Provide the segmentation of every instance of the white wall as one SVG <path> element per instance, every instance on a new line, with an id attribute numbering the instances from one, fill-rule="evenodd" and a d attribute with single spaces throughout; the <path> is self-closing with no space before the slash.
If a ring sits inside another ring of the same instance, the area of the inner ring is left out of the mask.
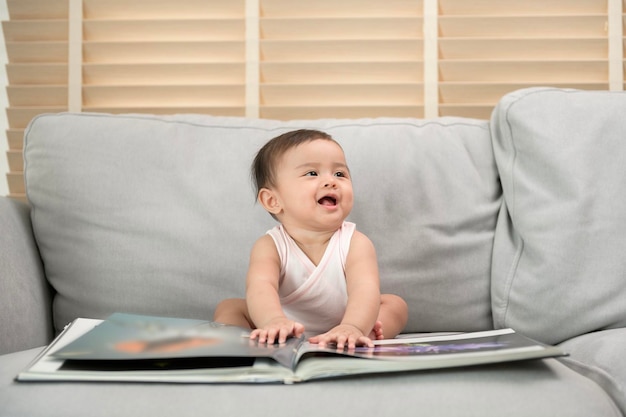
<path id="1" fill-rule="evenodd" d="M 7 79 L 6 68 L 7 58 L 5 42 L 3 33 L 0 29 L 0 196 L 4 196 L 8 195 L 8 185 L 7 181 L 8 163 L 6 153 L 8 149 L 8 142 L 6 136 L 6 131 L 8 128 L 8 122 L 6 114 L 6 109 L 8 106 L 8 101 L 6 91 L 6 87 L 8 83 Z M 6 0 L 0 0 L 0 21 L 5 21 L 9 18 Z"/>

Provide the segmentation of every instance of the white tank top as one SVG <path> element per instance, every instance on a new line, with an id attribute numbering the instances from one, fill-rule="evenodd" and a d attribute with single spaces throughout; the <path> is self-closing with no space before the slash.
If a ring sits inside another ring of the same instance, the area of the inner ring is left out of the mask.
<path id="1" fill-rule="evenodd" d="M 279 284 L 279 294 L 282 307 L 287 317 L 303 324 L 307 335 L 314 335 L 326 332 L 340 323 L 345 313 L 347 302 L 347 293 L 345 275 L 345 264 L 351 240 L 355 227 L 354 223 L 344 222 L 331 238 L 321 260 L 317 266 L 306 255 L 284 229 L 282 225 L 277 226 L 267 232 L 273 239 L 278 251 L 281 263 L 281 272 Z"/>

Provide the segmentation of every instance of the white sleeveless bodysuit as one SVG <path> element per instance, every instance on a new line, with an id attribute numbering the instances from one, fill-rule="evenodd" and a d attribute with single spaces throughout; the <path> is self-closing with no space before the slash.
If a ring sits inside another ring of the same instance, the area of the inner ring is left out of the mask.
<path id="1" fill-rule="evenodd" d="M 291 237 L 287 234 L 282 225 L 277 226 L 267 232 L 273 239 L 278 251 L 281 263 L 281 272 L 279 284 L 279 293 L 281 305 L 287 317 L 304 325 L 306 334 L 311 335 L 324 333 L 340 323 L 344 315 L 347 303 L 347 293 L 345 273 L 345 263 L 351 239 L 355 229 L 355 223 L 344 222 L 331 238 L 321 260 L 317 266 L 312 262 Z"/>

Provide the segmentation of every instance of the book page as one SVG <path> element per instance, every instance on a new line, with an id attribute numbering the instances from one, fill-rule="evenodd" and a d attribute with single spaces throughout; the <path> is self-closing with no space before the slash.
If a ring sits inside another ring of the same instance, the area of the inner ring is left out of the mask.
<path id="1" fill-rule="evenodd" d="M 377 340 L 374 348 L 358 347 L 352 350 L 338 351 L 317 348 L 307 345 L 306 350 L 302 355 L 296 371 L 297 377 L 303 380 L 366 373 L 409 371 L 476 365 L 551 357 L 565 355 L 559 348 L 541 344 L 514 332 L 510 329 L 439 336 Z"/>
<path id="2" fill-rule="evenodd" d="M 62 333 L 57 336 L 54 341 L 39 354 L 24 371 L 19 374 L 16 379 L 21 381 L 30 380 L 41 380 L 42 377 L 53 374 L 63 365 L 63 360 L 53 356 L 55 352 L 61 349 L 92 329 L 103 320 L 89 319 L 77 319 L 67 326 Z M 34 379 L 32 378 L 38 376 Z"/>
<path id="3" fill-rule="evenodd" d="M 273 358 L 284 366 L 292 368 L 295 361 L 294 345 L 299 343 L 299 339 L 291 339 L 285 344 L 266 345 L 249 339 L 249 329 L 201 320 L 145 316 L 130 314 L 115 313 L 83 336 L 54 353 L 56 357 L 66 360 L 66 365 L 86 368 L 101 369 L 119 367 L 129 369 L 136 367 L 142 368 L 160 360 L 161 367 L 165 363 L 172 367 L 215 367 L 244 366 L 246 361 L 250 366 L 257 357 Z"/>
<path id="4" fill-rule="evenodd" d="M 118 370 L 106 366 L 92 369 L 78 369 L 81 367 L 64 366 L 66 361 L 55 354 L 103 322 L 101 320 L 79 318 L 66 327 L 62 333 L 16 377 L 17 381 L 23 382 L 34 381 L 113 381 L 146 382 L 205 383 L 249 383 L 288 382 L 293 381 L 293 372 L 269 358 L 252 359 L 248 366 L 232 367 L 173 369 L 158 369 L 158 368 L 139 370 Z"/>

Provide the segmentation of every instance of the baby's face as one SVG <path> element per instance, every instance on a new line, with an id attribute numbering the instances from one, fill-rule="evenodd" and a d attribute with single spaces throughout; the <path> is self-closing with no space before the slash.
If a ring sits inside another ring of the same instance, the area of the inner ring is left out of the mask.
<path id="1" fill-rule="evenodd" d="M 275 190 L 282 209 L 278 216 L 282 224 L 293 224 L 299 227 L 314 230 L 337 230 L 353 208 L 353 193 L 352 184 L 344 153 L 340 146 L 332 141 L 320 139 L 304 143 L 286 152 L 281 159 L 276 169 L 276 185 Z"/>

